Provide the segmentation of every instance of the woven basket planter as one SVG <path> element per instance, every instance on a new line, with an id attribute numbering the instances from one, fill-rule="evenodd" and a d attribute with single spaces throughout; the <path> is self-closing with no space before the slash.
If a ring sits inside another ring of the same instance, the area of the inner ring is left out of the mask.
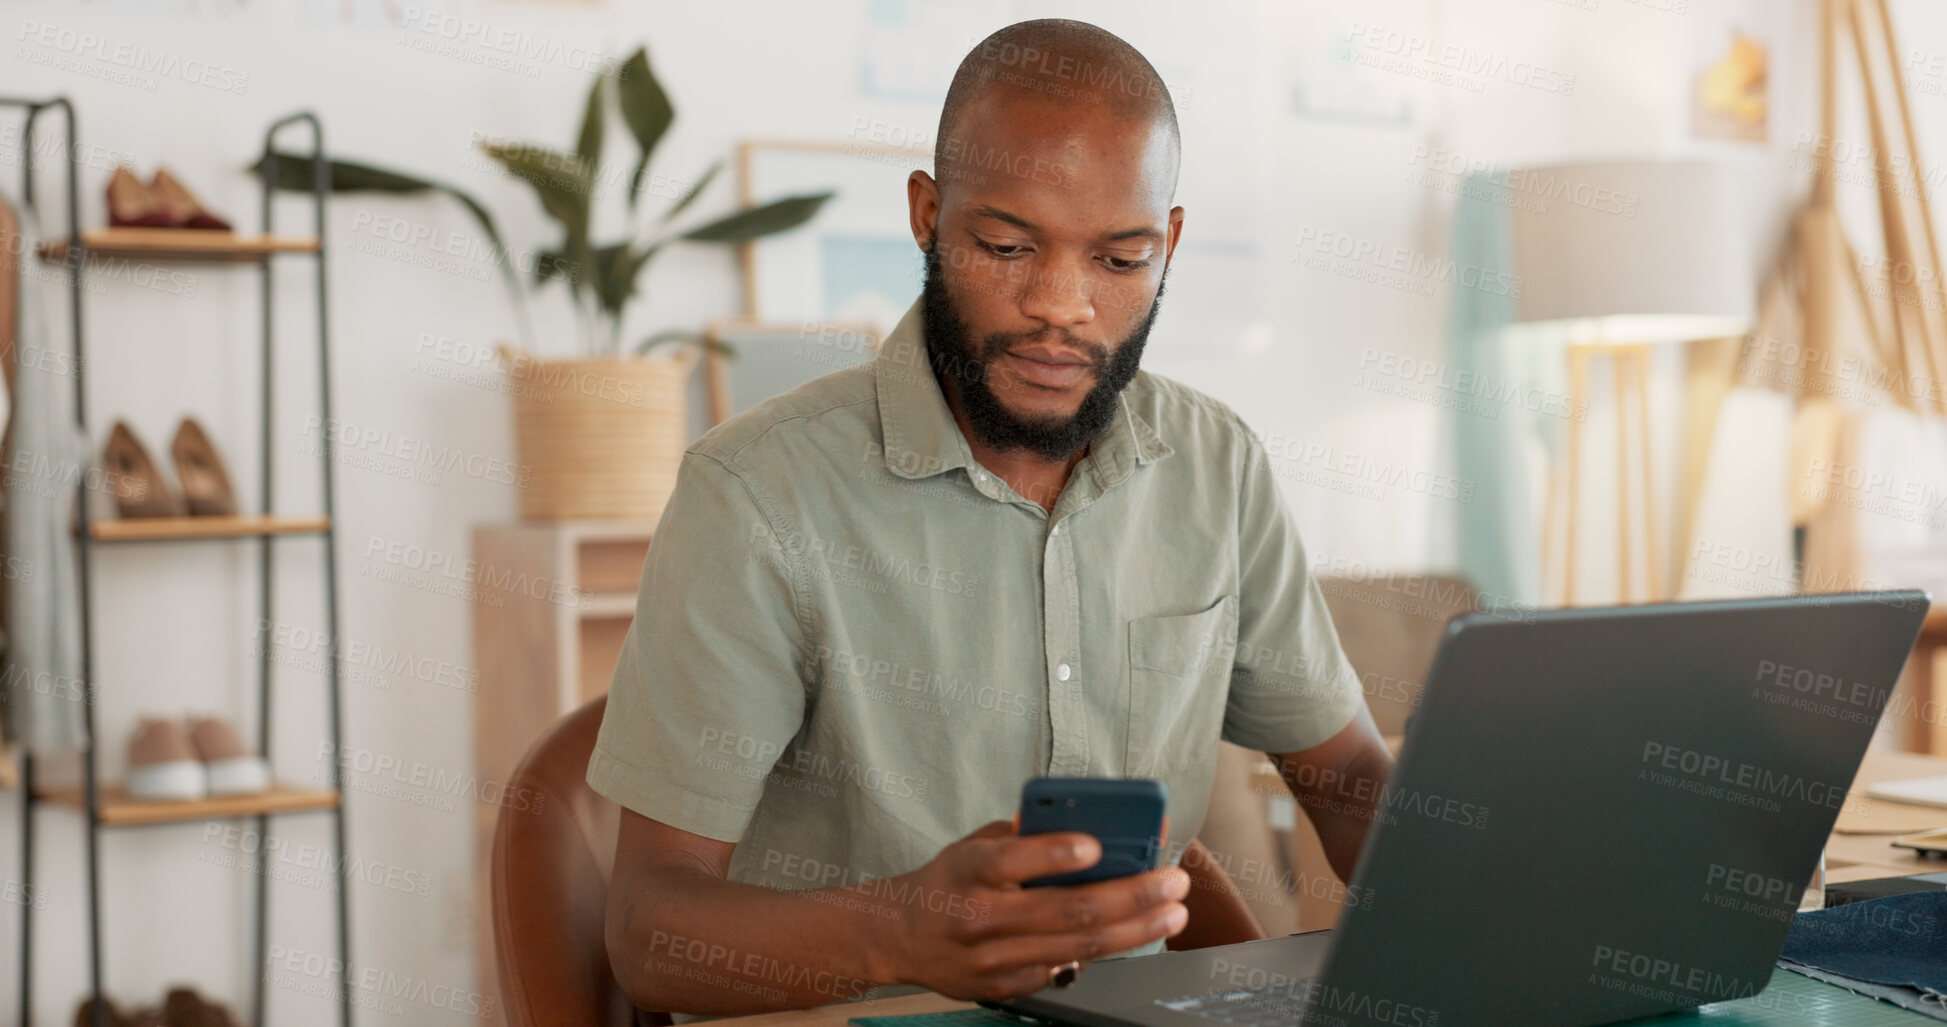
<path id="1" fill-rule="evenodd" d="M 547 361 L 504 344 L 499 351 L 509 377 L 517 461 L 527 472 L 527 486 L 520 491 L 519 512 L 524 520 L 620 519 L 657 521 L 670 497 L 688 434 L 687 381 L 698 357 L 695 348 L 685 348 L 675 355 L 652 358 L 590 358 Z"/>

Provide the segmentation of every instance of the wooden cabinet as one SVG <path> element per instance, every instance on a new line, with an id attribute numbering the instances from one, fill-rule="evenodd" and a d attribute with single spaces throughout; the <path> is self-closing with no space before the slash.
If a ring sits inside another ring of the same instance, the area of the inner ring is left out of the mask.
<path id="1" fill-rule="evenodd" d="M 606 692 L 635 608 L 638 585 L 653 525 L 646 522 L 600 522 L 514 523 L 477 527 L 473 539 L 474 577 L 473 652 L 480 683 L 474 699 L 474 770 L 481 785 L 506 783 L 526 751 L 556 721 L 589 700 Z M 474 906 L 480 993 L 498 996 L 489 887 L 491 847 L 499 806 L 476 804 Z"/>

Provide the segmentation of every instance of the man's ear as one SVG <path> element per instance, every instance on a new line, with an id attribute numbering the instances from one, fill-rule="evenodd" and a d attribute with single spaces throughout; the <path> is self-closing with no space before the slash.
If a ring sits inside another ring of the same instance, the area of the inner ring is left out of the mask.
<path id="1" fill-rule="evenodd" d="M 923 251 L 931 247 L 937 232 L 940 204 L 938 183 L 924 171 L 915 169 L 908 178 L 909 223 L 915 241 Z"/>
<path id="2" fill-rule="evenodd" d="M 1175 249 L 1180 239 L 1183 225 L 1185 212 L 1183 206 L 1176 206 L 1171 209 L 1168 218 L 1168 223 L 1164 269 L 1167 270 Z"/>

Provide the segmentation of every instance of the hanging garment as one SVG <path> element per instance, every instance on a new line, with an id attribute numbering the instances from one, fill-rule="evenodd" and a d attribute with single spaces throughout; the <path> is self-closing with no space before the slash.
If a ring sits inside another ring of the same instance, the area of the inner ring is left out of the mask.
<path id="1" fill-rule="evenodd" d="M 4 557 L 0 565 L 10 620 L 4 677 L 11 728 L 24 749 L 37 757 L 86 745 L 83 705 L 92 691 L 82 680 L 78 567 L 72 526 L 78 486 L 89 473 L 89 453 L 85 435 L 76 425 L 72 371 L 79 366 L 76 353 L 66 361 L 38 360 L 17 368 L 4 482 L 7 504 Z M 17 350 L 64 354 L 69 347 L 56 345 L 47 320 L 53 289 L 43 277 L 29 273 L 19 278 Z M 26 261 L 39 249 L 39 229 L 33 209 L 16 204 L 19 228 L 15 251 Z"/>

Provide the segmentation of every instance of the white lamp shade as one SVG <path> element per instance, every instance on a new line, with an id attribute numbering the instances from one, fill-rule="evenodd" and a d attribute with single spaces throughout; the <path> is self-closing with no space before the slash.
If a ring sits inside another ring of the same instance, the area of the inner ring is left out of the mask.
<path id="1" fill-rule="evenodd" d="M 1728 167 L 1712 163 L 1636 161 L 1549 166 L 1510 171 L 1510 220 L 1516 271 L 1522 284 L 1517 307 L 1521 322 L 1593 322 L 1602 342 L 1647 343 L 1718 337 L 1742 333 L 1751 321 L 1755 296 L 1752 242 Z"/>

